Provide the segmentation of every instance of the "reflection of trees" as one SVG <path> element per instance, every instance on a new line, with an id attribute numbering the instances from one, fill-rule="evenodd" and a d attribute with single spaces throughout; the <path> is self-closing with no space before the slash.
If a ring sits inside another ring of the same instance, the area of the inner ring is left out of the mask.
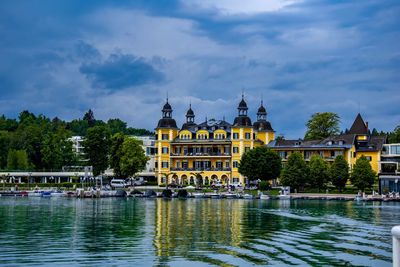
<path id="1" fill-rule="evenodd" d="M 91 241 L 83 243 L 83 249 L 101 255 L 102 251 L 113 251 L 117 241 L 118 249 L 120 252 L 132 250 L 132 248 L 141 245 L 136 241 L 142 234 L 139 228 L 143 227 L 145 218 L 145 210 L 141 204 L 137 201 L 131 201 L 124 199 L 95 199 L 91 203 L 89 199 L 84 207 L 84 210 L 80 212 L 80 216 L 76 218 L 78 224 L 81 224 L 81 234 L 83 239 Z"/>

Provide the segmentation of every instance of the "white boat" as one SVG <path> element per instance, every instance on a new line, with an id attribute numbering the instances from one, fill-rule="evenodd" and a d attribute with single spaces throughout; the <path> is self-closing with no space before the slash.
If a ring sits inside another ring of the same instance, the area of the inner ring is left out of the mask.
<path id="1" fill-rule="evenodd" d="M 193 193 L 192 192 L 192 196 L 195 198 L 204 198 L 205 196 L 205 194 L 203 193 L 197 193 L 199 192 L 195 193 L 197 192 Z"/>
<path id="2" fill-rule="evenodd" d="M 245 199 L 252 199 L 255 197 L 253 195 L 249 194 L 244 194 L 243 197 Z"/>
<path id="3" fill-rule="evenodd" d="M 270 199 L 270 196 L 265 194 L 261 194 L 260 197 L 260 199 L 266 200 Z"/>
<path id="4" fill-rule="evenodd" d="M 62 197 L 66 196 L 66 193 L 62 191 L 53 191 L 55 192 L 51 192 L 51 197 Z"/>

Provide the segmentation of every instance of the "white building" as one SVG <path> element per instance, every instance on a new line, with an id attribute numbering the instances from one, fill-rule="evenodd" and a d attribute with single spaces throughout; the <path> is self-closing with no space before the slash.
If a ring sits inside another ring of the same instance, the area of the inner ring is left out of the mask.
<path id="1" fill-rule="evenodd" d="M 84 140 L 82 136 L 73 136 L 67 139 L 73 143 L 73 150 L 77 155 L 81 155 L 85 152 L 83 152 L 83 148 L 82 144 L 83 140 Z"/>
<path id="2" fill-rule="evenodd" d="M 142 176 L 147 178 L 151 178 L 155 177 L 155 150 L 156 152 L 155 143 L 155 137 L 153 136 L 131 136 L 131 137 L 141 141 L 143 143 L 142 147 L 145 152 L 145 154 L 149 159 L 147 162 L 145 170 L 138 174 L 138 176 Z"/>

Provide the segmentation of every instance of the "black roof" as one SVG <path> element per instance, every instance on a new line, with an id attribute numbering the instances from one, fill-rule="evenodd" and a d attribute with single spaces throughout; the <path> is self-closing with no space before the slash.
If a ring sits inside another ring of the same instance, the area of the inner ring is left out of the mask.
<path id="1" fill-rule="evenodd" d="M 186 115 L 187 116 L 193 116 L 194 114 L 193 110 L 190 108 L 192 107 L 190 107 L 187 112 Z"/>
<path id="2" fill-rule="evenodd" d="M 241 109 L 248 109 L 247 104 L 242 96 L 242 99 L 239 104 L 238 108 Z"/>
<path id="3" fill-rule="evenodd" d="M 163 110 L 161 111 L 172 111 L 172 107 L 171 106 L 168 102 L 168 99 L 167 101 L 163 107 Z"/>
<path id="4" fill-rule="evenodd" d="M 368 134 L 368 128 L 364 121 L 359 113 L 358 114 L 355 120 L 348 133 L 351 134 Z"/>
<path id="5" fill-rule="evenodd" d="M 247 116 L 239 116 L 234 119 L 233 127 L 234 126 L 252 126 L 252 124 L 251 119 Z"/>
<path id="6" fill-rule="evenodd" d="M 177 128 L 177 125 L 175 120 L 171 118 L 163 118 L 158 121 L 158 125 L 157 128 Z"/>
<path id="7" fill-rule="evenodd" d="M 232 125 L 224 120 L 209 119 L 209 120 L 203 122 L 199 124 L 191 123 L 184 123 L 182 126 L 181 130 L 188 130 L 194 133 L 195 131 L 203 129 L 211 132 L 218 129 L 222 129 L 228 132 L 230 132 Z"/>
<path id="8" fill-rule="evenodd" d="M 266 110 L 264 106 L 263 107 L 262 103 L 258 110 L 257 114 L 266 114 Z"/>
<path id="9" fill-rule="evenodd" d="M 184 123 L 181 128 L 181 130 L 186 130 L 193 131 L 194 133 L 194 128 L 198 125 L 192 122 L 186 122 L 188 123 Z"/>
<path id="10" fill-rule="evenodd" d="M 263 120 L 258 121 L 254 122 L 253 126 L 254 128 L 254 130 L 259 131 L 273 131 L 273 129 L 270 122 Z"/>

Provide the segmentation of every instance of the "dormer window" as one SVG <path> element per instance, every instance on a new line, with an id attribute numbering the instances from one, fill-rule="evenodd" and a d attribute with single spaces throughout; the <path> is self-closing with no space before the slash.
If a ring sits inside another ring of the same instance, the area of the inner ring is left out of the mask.
<path id="1" fill-rule="evenodd" d="M 327 144 L 329 146 L 330 146 L 334 143 L 332 141 L 328 141 Z"/>
<path id="2" fill-rule="evenodd" d="M 295 142 L 296 147 L 297 146 L 301 145 L 301 142 L 299 141 L 297 142 Z"/>
<path id="3" fill-rule="evenodd" d="M 344 143 L 341 139 L 339 142 L 338 140 L 338 145 L 343 145 Z"/>

